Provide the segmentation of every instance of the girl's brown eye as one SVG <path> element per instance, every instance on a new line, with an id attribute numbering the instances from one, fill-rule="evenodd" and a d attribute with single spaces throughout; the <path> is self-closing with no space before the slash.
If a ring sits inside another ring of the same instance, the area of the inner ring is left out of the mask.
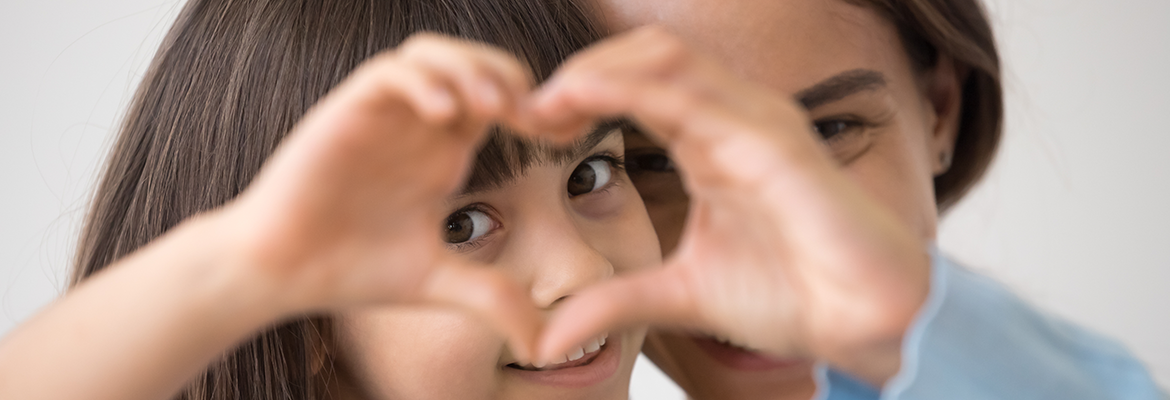
<path id="1" fill-rule="evenodd" d="M 612 175 L 611 167 L 608 161 L 596 159 L 581 163 L 573 172 L 569 178 L 567 185 L 567 189 L 570 197 L 576 196 L 592 192 L 603 187 L 610 182 Z"/>
<path id="2" fill-rule="evenodd" d="M 482 211 L 474 210 L 463 210 L 450 215 L 447 220 L 444 232 L 444 239 L 446 243 L 457 244 L 462 243 L 477 239 L 490 231 L 492 226 L 492 218 Z"/>

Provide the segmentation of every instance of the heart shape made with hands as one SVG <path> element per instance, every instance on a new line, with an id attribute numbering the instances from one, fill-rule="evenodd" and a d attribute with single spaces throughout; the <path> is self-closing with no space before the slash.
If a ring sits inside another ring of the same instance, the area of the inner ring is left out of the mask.
<path id="1" fill-rule="evenodd" d="M 242 234 L 258 251 L 249 257 L 278 271 L 299 298 L 284 302 L 297 310 L 392 302 L 452 303 L 482 317 L 504 334 L 519 361 L 546 361 L 596 334 L 641 323 L 711 332 L 770 353 L 846 360 L 854 354 L 868 354 L 866 346 L 899 338 L 926 295 L 929 260 L 921 243 L 887 211 L 872 201 L 840 172 L 813 134 L 808 116 L 795 102 L 747 82 L 663 30 L 641 28 L 595 44 L 566 61 L 545 84 L 533 90 L 517 59 L 501 52 L 447 38 L 425 37 L 409 40 L 392 54 L 371 60 L 314 107 L 241 198 L 233 216 L 269 230 Z M 690 198 L 689 217 L 677 249 L 662 268 L 599 282 L 570 297 L 544 321 L 526 295 L 497 271 L 478 269 L 445 254 L 435 240 L 444 211 L 434 204 L 457 187 L 487 126 L 495 122 L 564 143 L 596 121 L 618 116 L 630 117 L 672 154 Z M 495 75 L 498 87 L 484 86 L 477 68 Z M 385 135 L 385 126 L 395 126 L 397 134 Z M 433 90 L 453 86 L 455 94 Z M 450 135 L 435 135 L 438 125 Z"/>

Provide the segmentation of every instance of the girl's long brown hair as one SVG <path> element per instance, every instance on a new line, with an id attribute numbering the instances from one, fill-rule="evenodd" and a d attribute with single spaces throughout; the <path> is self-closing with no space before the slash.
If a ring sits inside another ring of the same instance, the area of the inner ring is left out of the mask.
<path id="1" fill-rule="evenodd" d="M 96 191 L 82 232 L 71 286 L 129 254 L 191 216 L 221 206 L 244 190 L 282 138 L 312 105 L 360 63 L 383 49 L 393 48 L 415 32 L 430 31 L 481 41 L 509 50 L 529 64 L 538 80 L 547 77 L 567 56 L 601 37 L 585 9 L 570 0 L 189 0 L 165 38 L 131 104 Z M 330 330 L 328 317 L 303 318 L 268 329 L 229 352 L 189 383 L 179 399 L 325 399 L 332 369 L 329 354 L 323 354 Z M 481 166 L 509 169 L 505 159 L 482 159 Z M 501 135 L 493 135 L 488 147 L 501 147 Z"/>

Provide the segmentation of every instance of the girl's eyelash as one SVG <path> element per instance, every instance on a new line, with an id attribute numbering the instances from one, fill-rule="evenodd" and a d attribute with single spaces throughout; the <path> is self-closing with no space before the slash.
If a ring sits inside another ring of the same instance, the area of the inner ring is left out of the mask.
<path id="1" fill-rule="evenodd" d="M 625 172 L 625 157 L 622 155 L 616 155 L 607 151 L 589 157 L 582 161 L 581 164 L 597 160 L 601 160 L 605 161 L 617 172 Z"/>

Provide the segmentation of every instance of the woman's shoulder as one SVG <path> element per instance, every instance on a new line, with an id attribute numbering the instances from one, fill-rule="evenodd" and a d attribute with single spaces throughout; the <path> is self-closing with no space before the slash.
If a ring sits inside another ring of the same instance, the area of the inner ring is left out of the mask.
<path id="1" fill-rule="evenodd" d="M 1155 384 L 1145 365 L 1118 342 L 1039 309 L 1025 301 L 992 278 L 976 273 L 947 257 L 936 249 L 932 249 L 931 293 L 903 341 L 901 370 L 880 391 L 867 389 L 848 377 L 823 367 L 817 372 L 822 384 L 821 399 L 854 399 L 875 398 L 908 400 L 945 398 L 958 399 L 1008 398 L 1051 399 L 1166 399 L 1166 395 Z"/>

